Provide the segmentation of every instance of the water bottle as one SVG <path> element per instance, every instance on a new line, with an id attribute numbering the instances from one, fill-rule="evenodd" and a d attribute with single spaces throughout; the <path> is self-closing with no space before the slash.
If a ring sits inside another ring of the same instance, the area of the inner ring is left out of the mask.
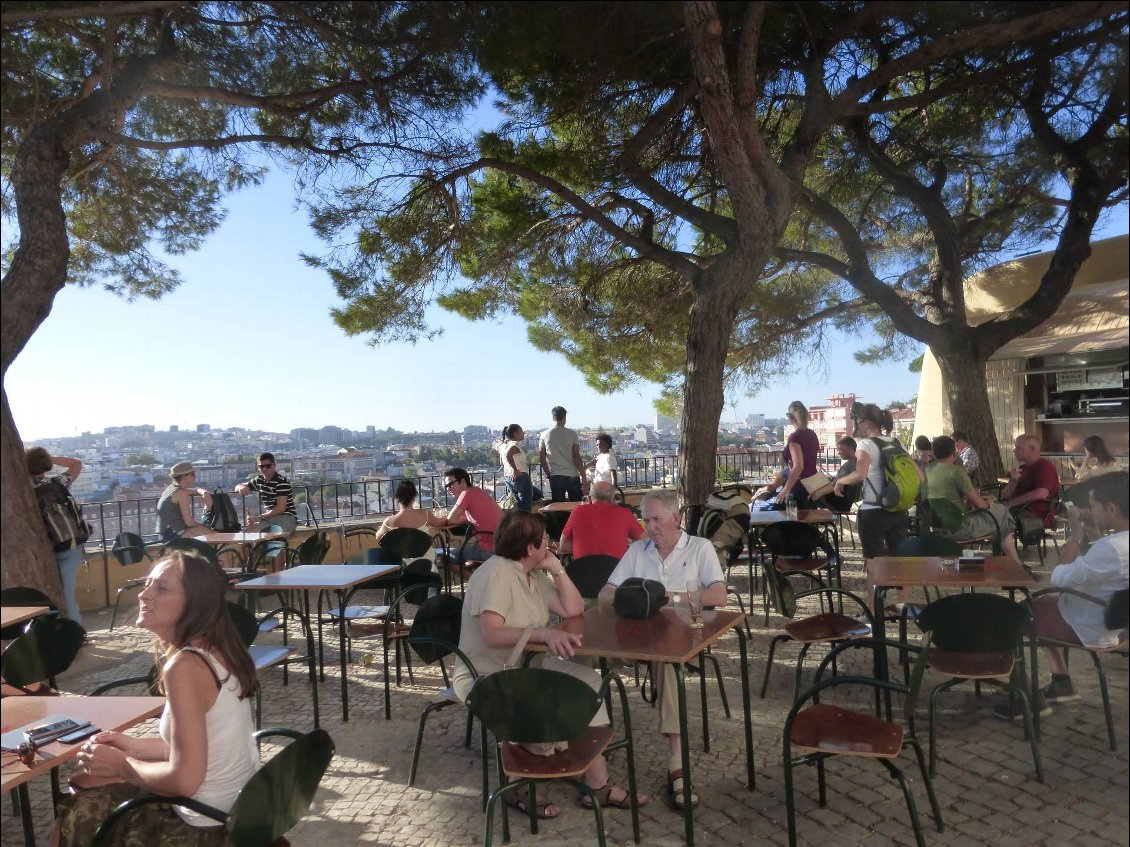
<path id="1" fill-rule="evenodd" d="M 787 502 L 786 507 L 787 516 L 789 520 L 796 520 L 798 516 L 798 502 L 795 492 L 790 492 Z"/>

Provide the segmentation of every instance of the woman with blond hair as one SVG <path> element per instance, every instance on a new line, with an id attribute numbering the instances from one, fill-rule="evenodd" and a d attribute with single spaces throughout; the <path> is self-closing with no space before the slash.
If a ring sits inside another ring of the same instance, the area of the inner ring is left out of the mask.
<path id="1" fill-rule="evenodd" d="M 791 495 L 795 495 L 799 509 L 810 509 L 809 495 L 800 481 L 817 473 L 820 444 L 818 436 L 808 427 L 809 415 L 807 408 L 799 401 L 794 401 L 788 405 L 787 416 L 794 429 L 786 439 L 786 444 L 782 454 L 784 466 L 774 479 L 755 495 L 756 499 L 768 501 L 768 505 L 761 508 L 784 509 Z"/>

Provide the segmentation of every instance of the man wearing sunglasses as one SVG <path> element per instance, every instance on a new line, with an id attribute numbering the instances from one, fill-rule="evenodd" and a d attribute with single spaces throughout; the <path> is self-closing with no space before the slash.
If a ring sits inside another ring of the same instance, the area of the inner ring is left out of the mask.
<path id="1" fill-rule="evenodd" d="M 259 473 L 250 480 L 236 485 L 235 492 L 242 496 L 250 492 L 258 492 L 264 510 L 262 514 L 256 515 L 249 509 L 246 520 L 250 529 L 255 529 L 259 527 L 278 526 L 285 532 L 294 532 L 297 528 L 297 520 L 293 497 L 292 485 L 287 478 L 276 472 L 276 462 L 273 453 L 265 452 L 258 456 L 258 465 Z"/>

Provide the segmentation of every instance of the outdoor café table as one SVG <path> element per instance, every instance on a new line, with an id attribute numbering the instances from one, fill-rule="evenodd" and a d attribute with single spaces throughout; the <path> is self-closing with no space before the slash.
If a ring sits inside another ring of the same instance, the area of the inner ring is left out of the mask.
<path id="1" fill-rule="evenodd" d="M 297 590 L 302 592 L 303 600 L 302 609 L 309 623 L 309 591 L 336 591 L 338 596 L 340 613 L 338 617 L 343 721 L 348 721 L 347 659 L 346 642 L 346 622 L 345 611 L 347 590 L 364 582 L 398 571 L 401 565 L 336 564 L 332 565 L 303 565 L 234 584 L 234 589 L 277 592 Z"/>
<path id="2" fill-rule="evenodd" d="M 556 512 L 560 511 L 567 512 L 571 512 L 580 505 L 582 505 L 582 501 L 559 501 L 546 504 L 539 509 L 540 512 Z"/>
<path id="3" fill-rule="evenodd" d="M 165 703 L 164 697 L 64 696 L 16 696 L 4 698 L 2 702 L 2 731 L 7 732 L 39 721 L 51 715 L 59 715 L 78 720 L 86 720 L 105 731 L 123 731 L 159 714 Z M 35 845 L 33 824 L 27 783 L 34 778 L 48 772 L 76 756 L 84 742 L 66 744 L 56 741 L 42 746 L 30 767 L 23 765 L 14 753 L 4 753 L 0 776 L 0 792 L 18 791 L 26 845 Z"/>
<path id="4" fill-rule="evenodd" d="M 582 643 L 574 655 L 605 660 L 612 658 L 669 663 L 673 666 L 677 685 L 684 785 L 684 816 L 686 844 L 690 847 L 694 845 L 693 812 L 690 799 L 692 789 L 685 682 L 682 667 L 731 630 L 737 634 L 739 642 L 743 716 L 746 747 L 747 788 L 754 788 L 753 740 L 749 700 L 748 664 L 746 638 L 741 625 L 743 614 L 719 609 L 702 611 L 703 627 L 693 628 L 690 624 L 689 611 L 668 606 L 649 619 L 629 619 L 617 616 L 609 603 L 597 603 L 581 615 L 564 619 L 556 628 L 581 635 Z M 546 651 L 545 644 L 529 644 L 528 651 Z M 704 732 L 706 736 L 706 707 L 703 703 Z M 705 686 L 701 689 L 705 700 Z"/>
<path id="5" fill-rule="evenodd" d="M 1029 590 L 1038 587 L 1038 581 L 1020 565 L 1003 556 L 986 556 L 983 569 L 970 570 L 957 567 L 944 568 L 940 557 L 877 557 L 866 561 L 867 583 L 873 590 L 873 608 L 878 616 L 884 607 L 883 599 L 886 590 L 906 586 L 921 586 L 925 588 L 979 589 L 1022 591 L 1026 602 L 1031 604 Z M 1037 685 L 1038 675 L 1036 638 L 1030 638 L 1030 665 L 1032 685 Z M 1033 722 L 1038 738 L 1039 732 L 1039 710 L 1033 710 Z"/>
<path id="6" fill-rule="evenodd" d="M 259 542 L 285 538 L 287 533 L 281 532 L 240 531 L 229 533 L 214 532 L 196 536 L 200 540 L 208 544 L 219 546 L 233 544 L 253 544 Z"/>
<path id="7" fill-rule="evenodd" d="M 5 628 L 11 625 L 22 623 L 48 613 L 51 609 L 46 606 L 5 606 L 0 608 L 0 628 Z"/>

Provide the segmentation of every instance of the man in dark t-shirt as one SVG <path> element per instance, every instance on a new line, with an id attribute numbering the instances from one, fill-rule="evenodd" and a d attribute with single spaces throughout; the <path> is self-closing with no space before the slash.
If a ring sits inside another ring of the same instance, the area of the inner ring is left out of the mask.
<path id="1" fill-rule="evenodd" d="M 1023 434 L 1016 438 L 1013 451 L 1019 465 L 1010 472 L 1010 481 L 1001 492 L 1002 503 L 1012 512 L 1022 508 L 1041 520 L 1046 528 L 1054 523 L 1055 515 L 1053 505 L 1048 501 L 1055 498 L 1059 491 L 1059 474 L 1054 464 L 1041 456 L 1041 444 L 1038 438 L 1029 434 Z"/>

